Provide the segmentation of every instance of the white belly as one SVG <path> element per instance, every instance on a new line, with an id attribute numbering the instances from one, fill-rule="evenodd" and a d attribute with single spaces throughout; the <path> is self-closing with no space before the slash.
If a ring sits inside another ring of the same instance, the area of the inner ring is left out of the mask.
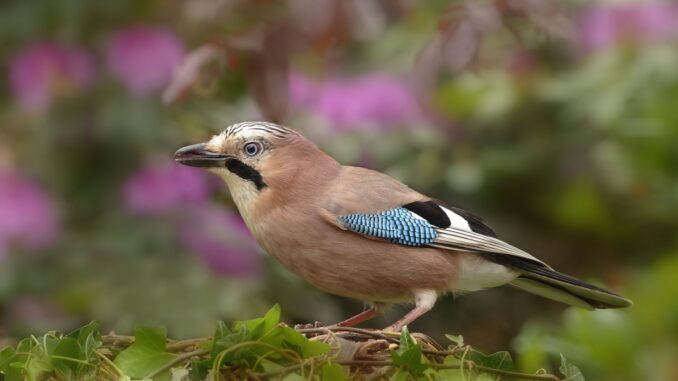
<path id="1" fill-rule="evenodd" d="M 470 292 L 503 285 L 509 283 L 519 276 L 519 272 L 510 269 L 506 267 L 486 260 L 477 254 L 469 253 L 459 259 L 460 269 L 459 278 L 451 286 L 450 291 L 455 292 Z"/>

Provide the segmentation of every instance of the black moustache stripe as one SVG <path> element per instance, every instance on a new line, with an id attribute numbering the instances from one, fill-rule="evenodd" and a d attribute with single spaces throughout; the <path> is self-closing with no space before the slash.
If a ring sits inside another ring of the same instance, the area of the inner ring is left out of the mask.
<path id="1" fill-rule="evenodd" d="M 256 187 L 259 191 L 268 186 L 264 181 L 260 173 L 256 170 L 248 165 L 237 159 L 230 159 L 232 160 L 227 160 L 225 165 L 228 170 L 238 176 L 246 180 L 253 182 Z"/>

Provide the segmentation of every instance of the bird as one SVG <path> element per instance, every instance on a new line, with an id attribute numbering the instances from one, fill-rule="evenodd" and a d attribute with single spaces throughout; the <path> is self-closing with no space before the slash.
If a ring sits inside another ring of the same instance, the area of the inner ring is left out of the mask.
<path id="1" fill-rule="evenodd" d="M 632 306 L 630 300 L 612 292 L 557 271 L 534 256 L 499 239 L 494 231 L 477 215 L 420 193 L 388 175 L 366 168 L 342 165 L 295 129 L 268 122 L 251 121 L 232 124 L 206 142 L 180 148 L 174 155 L 175 161 L 185 165 L 204 168 L 223 179 L 243 220 L 260 246 L 285 267 L 314 286 L 328 293 L 364 301 L 368 309 L 335 325 L 349 327 L 381 315 L 392 304 L 414 304 L 413 308 L 384 330 L 397 332 L 433 308 L 438 297 L 449 293 L 459 295 L 503 285 L 510 285 L 528 292 L 571 305 L 591 309 L 621 308 Z"/>

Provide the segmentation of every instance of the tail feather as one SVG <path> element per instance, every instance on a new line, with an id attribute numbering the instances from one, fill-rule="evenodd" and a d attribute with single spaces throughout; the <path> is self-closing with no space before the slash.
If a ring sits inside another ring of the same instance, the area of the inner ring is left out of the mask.
<path id="1" fill-rule="evenodd" d="M 548 285 L 532 279 L 520 276 L 509 284 L 524 291 L 567 304 L 591 310 L 596 309 L 593 305 L 585 300 L 559 288 Z"/>
<path id="2" fill-rule="evenodd" d="M 629 307 L 633 304 L 630 300 L 605 289 L 590 284 L 568 275 L 560 273 L 538 263 L 519 258 L 488 253 L 484 256 L 489 260 L 520 271 L 521 275 L 509 284 L 516 287 L 541 296 L 568 304 L 590 309 L 619 308 Z"/>

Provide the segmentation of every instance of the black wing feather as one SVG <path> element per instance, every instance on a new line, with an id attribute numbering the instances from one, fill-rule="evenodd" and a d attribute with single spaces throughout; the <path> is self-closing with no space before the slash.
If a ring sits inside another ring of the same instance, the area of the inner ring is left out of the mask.
<path id="1" fill-rule="evenodd" d="M 469 224 L 471 230 L 477 233 L 497 238 L 497 235 L 492 228 L 485 224 L 482 218 L 472 213 L 457 207 L 450 207 L 449 209 L 453 211 L 463 217 Z"/>
<path id="2" fill-rule="evenodd" d="M 454 207 L 447 207 L 433 201 L 417 201 L 402 206 L 420 216 L 436 227 L 443 229 L 449 228 L 452 223 L 442 207 L 445 207 L 450 210 L 459 215 L 467 221 L 472 231 L 486 236 L 497 237 L 493 229 L 484 223 L 481 217 L 460 208 Z"/>

